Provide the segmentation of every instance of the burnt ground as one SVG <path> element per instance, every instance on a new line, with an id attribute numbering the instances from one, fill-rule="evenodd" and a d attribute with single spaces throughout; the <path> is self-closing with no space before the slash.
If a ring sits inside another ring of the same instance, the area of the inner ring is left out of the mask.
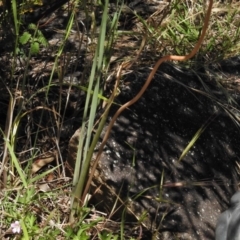
<path id="1" fill-rule="evenodd" d="M 188 67 L 167 63 L 163 65 L 156 75 L 151 85 L 140 101 L 122 114 L 115 125 L 101 161 L 100 172 L 108 172 L 109 176 L 103 175 L 103 179 L 107 184 L 115 189 L 124 188 L 121 197 L 134 199 L 134 196 L 144 190 L 149 189 L 138 196 L 132 209 L 137 216 L 141 215 L 142 211 L 147 209 L 149 216 L 144 223 L 148 229 L 153 231 L 159 227 L 160 239 L 213 239 L 216 220 L 220 212 L 227 208 L 230 197 L 238 188 L 239 177 L 237 165 L 239 153 L 239 128 L 238 117 L 240 60 L 238 56 L 230 59 L 211 64 L 198 61 L 189 63 Z M 24 92 L 17 92 L 24 102 L 17 101 L 13 116 L 17 116 L 19 105 L 27 114 L 21 119 L 16 146 L 16 152 L 20 160 L 28 159 L 31 155 L 23 152 L 33 147 L 36 136 L 36 131 L 40 128 L 35 146 L 39 155 L 56 149 L 56 135 L 60 139 L 59 143 L 62 156 L 65 160 L 68 153 L 66 150 L 69 140 L 78 127 L 81 120 L 84 101 L 84 92 L 75 86 L 63 85 L 59 84 L 62 80 L 65 84 L 70 79 L 78 84 L 86 85 L 86 75 L 89 71 L 91 66 L 91 51 L 86 47 L 87 37 L 83 35 L 83 42 L 81 46 L 79 37 L 73 32 L 68 40 L 58 64 L 60 70 L 54 73 L 52 82 L 54 85 L 49 88 L 48 98 L 46 102 L 46 89 L 57 50 L 61 42 L 68 18 L 67 9 L 60 8 L 46 17 L 52 19 L 49 23 L 44 17 L 40 28 L 49 43 L 49 48 L 42 48 L 40 53 L 28 62 L 26 56 L 29 45 L 23 46 L 14 70 L 14 77 L 11 78 L 12 59 L 10 53 L 14 45 L 13 41 L 14 36 L 10 34 L 13 29 L 11 24 L 1 31 L 0 54 L 1 61 L 0 66 L 0 109 L 1 117 L 0 121 L 1 129 L 5 128 L 9 98 L 8 88 L 14 93 L 17 83 L 24 83 Z M 150 72 L 150 68 L 145 66 L 153 66 L 155 59 L 152 53 L 145 52 L 142 61 L 123 76 L 120 95 L 116 101 L 123 103 L 131 99 L 138 91 Z M 197 131 L 206 124 L 206 128 L 192 148 L 180 163 L 178 159 L 184 149 Z M 129 29 L 135 26 L 133 15 L 124 13 L 121 25 Z M 60 114 L 65 117 L 61 127 L 56 126 L 54 111 L 61 106 Z M 139 46 L 141 41 L 127 37 L 123 43 Z M 128 48 L 124 48 L 116 53 L 118 60 L 129 54 Z M 89 22 L 81 11 L 76 19 L 90 27 Z M 98 204 L 107 212 L 111 207 L 111 199 L 107 199 L 105 206 Z M 163 195 L 160 194 L 160 181 L 164 171 L 164 180 Z M 95 198 L 100 202 L 105 201 L 102 195 L 95 194 Z M 28 15 L 28 21 L 39 19 L 39 17 Z M 185 183 L 180 187 L 173 187 L 172 183 Z M 110 116 L 117 110 L 113 107 Z M 62 111 L 66 105 L 66 112 Z M 98 14 L 102 10 L 97 9 Z"/>

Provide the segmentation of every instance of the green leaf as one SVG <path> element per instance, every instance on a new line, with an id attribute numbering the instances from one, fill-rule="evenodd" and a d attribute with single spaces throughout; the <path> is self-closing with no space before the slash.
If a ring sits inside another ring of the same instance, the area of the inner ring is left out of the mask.
<path id="1" fill-rule="evenodd" d="M 28 25 L 28 29 L 32 30 L 36 30 L 37 28 L 38 27 L 34 24 L 32 23 Z"/>
<path id="2" fill-rule="evenodd" d="M 46 39 L 43 35 L 39 35 L 38 40 L 44 47 L 47 47 L 48 45 L 48 43 Z"/>
<path id="3" fill-rule="evenodd" d="M 39 52 L 39 43 L 37 42 L 33 42 L 31 45 L 31 46 L 30 50 L 31 54 L 38 54 Z"/>
<path id="4" fill-rule="evenodd" d="M 31 34 L 28 32 L 24 32 L 23 34 L 19 39 L 20 43 L 23 45 L 24 45 L 28 42 L 31 37 Z"/>

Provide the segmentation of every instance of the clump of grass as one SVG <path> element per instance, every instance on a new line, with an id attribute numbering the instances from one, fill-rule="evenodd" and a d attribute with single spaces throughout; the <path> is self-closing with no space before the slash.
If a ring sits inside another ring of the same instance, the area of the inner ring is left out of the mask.
<path id="1" fill-rule="evenodd" d="M 204 21 L 205 1 L 197 0 L 199 1 L 191 1 L 187 0 L 183 1 L 175 0 L 170 3 L 171 5 L 167 13 L 161 12 L 160 16 L 154 14 L 147 19 L 144 19 L 138 16 L 140 22 L 142 22 L 144 31 L 147 36 L 146 46 L 150 51 L 154 51 L 162 55 L 166 55 L 170 53 L 176 55 L 185 55 L 191 50 L 198 38 L 202 27 L 202 22 Z M 202 46 L 197 56 L 196 57 L 204 56 L 205 60 L 216 61 L 236 55 L 239 51 L 240 44 L 239 39 L 240 23 L 239 25 L 240 20 L 239 16 L 240 12 L 239 2 L 222 4 L 219 2 L 215 2 L 213 6 L 212 14 L 208 33 Z M 157 25 L 152 23 L 157 22 L 157 19 L 162 17 L 163 13 L 167 16 Z"/>
<path id="2" fill-rule="evenodd" d="M 52 169 L 35 177 L 31 171 L 31 164 L 37 152 L 28 149 L 30 157 L 27 164 L 22 164 L 19 160 L 15 153 L 16 149 L 16 142 L 18 138 L 18 130 L 24 117 L 30 114 L 33 110 L 27 111 L 24 106 L 28 105 L 23 103 L 22 95 L 18 96 L 11 93 L 12 89 L 9 89 L 10 95 L 8 118 L 6 127 L 2 132 L 5 142 L 4 155 L 0 171 L 3 178 L 3 183 L 1 187 L 9 194 L 1 196 L 4 220 L 1 227 L 1 236 L 10 235 L 27 239 L 46 239 L 46 237 L 52 239 L 91 239 L 117 239 L 118 235 L 99 229 L 97 233 L 92 232 L 99 221 L 103 222 L 108 220 L 99 214 L 94 219 L 89 217 L 91 209 L 84 206 L 74 208 L 80 204 L 78 200 L 81 196 L 81 191 L 76 193 L 76 186 L 77 182 L 84 183 L 86 177 L 88 173 L 91 156 L 100 134 L 104 121 L 99 125 L 101 126 L 92 144 L 91 141 L 93 125 L 95 120 L 96 111 L 101 99 L 104 99 L 112 105 L 113 99 L 110 101 L 102 95 L 102 87 L 108 71 L 112 45 L 116 36 L 116 31 L 120 10 L 110 19 L 108 12 L 108 0 L 104 5 L 99 5 L 103 10 L 103 15 L 101 29 L 95 51 L 94 62 L 87 86 L 79 86 L 80 89 L 87 92 L 87 96 L 82 125 L 87 126 L 89 130 L 88 131 L 84 147 L 80 145 L 80 153 L 76 166 L 84 166 L 81 172 L 76 171 L 73 182 L 73 193 L 74 197 L 70 198 L 70 192 L 69 188 L 62 192 L 63 199 L 61 196 L 61 187 L 56 192 L 49 188 L 48 183 L 44 182 L 40 184 L 39 180 L 52 173 Z M 12 1 L 11 7 L 8 6 L 9 16 L 12 17 L 15 28 L 15 46 L 13 51 L 12 79 L 14 83 L 15 65 L 22 47 L 19 43 L 23 45 L 29 46 L 29 52 L 24 54 L 28 65 L 33 55 L 39 54 L 40 47 L 47 47 L 46 40 L 36 25 L 29 25 L 33 33 L 25 30 L 22 34 L 20 27 L 21 24 L 20 19 L 23 13 L 22 9 L 25 5 L 19 6 L 17 1 Z M 63 79 L 64 71 L 59 71 L 59 61 L 64 55 L 63 51 L 73 25 L 76 11 L 79 6 L 79 1 L 72 1 L 72 7 L 64 38 L 59 45 L 54 64 L 47 85 L 40 90 L 45 94 L 43 109 L 53 113 L 60 130 L 63 119 L 59 118 L 61 110 L 61 97 L 59 100 L 60 109 L 52 110 L 48 107 L 49 93 L 53 85 L 52 80 L 55 73 L 58 72 L 59 79 Z M 20 83 L 15 87 L 21 89 L 21 95 L 26 92 L 25 85 L 28 75 L 26 67 L 23 84 Z M 39 128 L 35 134 L 35 143 L 41 128 L 42 119 L 42 115 L 40 114 Z M 60 149 L 58 143 L 60 139 L 60 133 L 56 132 L 55 138 L 58 149 Z M 92 14 L 92 23 L 91 31 L 95 31 L 95 18 Z M 63 205 L 66 209 L 59 208 L 55 205 L 62 199 Z M 84 10 L 94 9 L 88 6 L 93 3 L 85 3 Z M 14 114 L 18 98 L 20 98 L 17 114 Z M 69 220 L 70 210 L 74 211 L 73 217 Z M 95 32 L 85 32 L 93 37 L 95 36 Z M 35 97 L 36 93 L 29 98 L 29 101 Z M 106 119 L 108 110 L 106 111 L 103 119 Z M 91 145 L 92 152 L 88 151 Z M 84 77 L 88 78 L 88 72 Z M 31 2 L 33 6 L 36 2 Z M 14 191 L 16 187 L 19 191 Z M 39 166 L 35 169 L 39 170 Z M 72 202 L 73 206 L 69 203 Z"/>
<path id="3" fill-rule="evenodd" d="M 25 72 L 23 84 L 17 83 L 14 91 L 8 88 L 10 97 L 7 123 L 5 128 L 1 132 L 5 142 L 1 167 L 2 189 L 0 200 L 2 205 L 1 216 L 1 236 L 8 234 L 24 239 L 104 239 L 102 240 L 124 238 L 124 215 L 121 223 L 120 230 L 116 234 L 99 226 L 103 226 L 110 219 L 103 214 L 94 212 L 94 209 L 89 208 L 84 200 L 89 189 L 85 185 L 93 152 L 107 118 L 109 110 L 117 94 L 117 83 L 110 98 L 103 97 L 103 87 L 109 73 L 110 60 L 113 55 L 112 49 L 114 44 L 118 39 L 117 27 L 121 11 L 121 7 L 112 15 L 108 15 L 108 0 L 104 4 L 98 3 L 91 5 L 92 1 L 84 1 L 86 5 L 82 7 L 92 20 L 92 25 L 85 34 L 92 37 L 91 42 L 95 41 L 96 20 L 93 12 L 89 13 L 86 11 L 97 6 L 101 8 L 102 20 L 97 44 L 92 44 L 94 47 L 91 72 L 84 75 L 87 80 L 86 86 L 77 86 L 86 92 L 85 106 L 83 112 L 83 119 L 79 126 L 82 130 L 79 140 L 78 153 L 72 186 L 73 190 L 69 187 L 60 187 L 55 191 L 51 188 L 45 191 L 45 185 L 39 185 L 39 180 L 44 178 L 54 170 L 48 171 L 35 177 L 31 173 L 31 163 L 36 155 L 35 151 L 30 150 L 30 159 L 28 165 L 20 163 L 15 153 L 18 136 L 18 130 L 23 117 L 31 114 L 34 110 L 27 111 L 22 104 L 18 105 L 17 115 L 13 113 L 16 109 L 16 101 L 23 102 L 27 72 Z M 189 52 L 198 39 L 204 17 L 203 1 L 185 1 L 173 0 L 165 17 L 156 26 L 153 22 L 136 15 L 139 20 L 144 26 L 144 30 L 147 36 L 140 48 L 139 55 L 145 46 L 148 51 L 159 52 L 162 56 L 169 53 L 183 55 Z M 216 3 L 213 9 L 213 16 L 209 29 L 207 39 L 200 53 L 206 59 L 216 60 L 236 54 L 239 50 L 239 6 L 237 2 L 234 8 Z M 37 1 L 30 1 L 19 7 L 17 0 L 13 0 L 10 9 L 8 4 L 6 10 L 12 13 L 16 39 L 13 51 L 13 62 L 11 76 L 13 81 L 16 63 L 20 47 L 19 43 L 31 46 L 27 55 L 27 66 L 33 54 L 38 54 L 40 49 L 47 46 L 46 40 L 36 25 L 29 25 L 33 33 L 26 32 L 20 33 L 20 16 L 35 5 Z M 45 95 L 43 108 L 52 113 L 54 121 L 58 127 L 58 131 L 54 137 L 56 144 L 59 150 L 60 133 L 65 113 L 61 114 L 61 97 L 59 97 L 59 110 L 47 108 L 49 93 L 53 85 L 51 80 L 57 71 L 61 83 L 64 76 L 64 71 L 59 64 L 59 60 L 65 57 L 63 50 L 75 22 L 75 13 L 80 5 L 80 1 L 74 0 L 70 14 L 64 37 L 57 52 L 51 74 L 44 90 Z M 107 106 L 95 130 L 95 123 L 97 110 L 100 100 L 104 99 Z M 160 196 L 162 195 L 162 190 L 164 186 L 163 177 L 160 186 Z M 194 142 L 193 140 L 181 157 L 185 155 Z M 197 139 L 203 130 L 201 128 L 194 138 Z M 39 126 L 36 134 L 35 143 L 41 128 Z M 139 220 L 146 218 L 144 213 Z M 63 83 L 58 85 L 62 89 Z M 137 33 L 138 38 L 142 35 Z M 143 194 L 139 193 L 136 198 Z M 159 202 L 164 200 L 160 197 Z M 149 18 L 158 17 L 154 15 Z M 68 84 L 70 90 L 72 85 Z M 63 163 L 61 166 L 64 172 Z M 121 76 L 117 76 L 119 81 Z M 20 224 L 20 234 L 18 224 Z"/>

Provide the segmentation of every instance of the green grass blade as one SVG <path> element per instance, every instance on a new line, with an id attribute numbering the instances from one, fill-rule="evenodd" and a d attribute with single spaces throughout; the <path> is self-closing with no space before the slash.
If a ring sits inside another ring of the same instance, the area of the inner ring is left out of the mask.
<path id="1" fill-rule="evenodd" d="M 22 169 L 21 165 L 20 165 L 18 160 L 13 150 L 12 146 L 11 146 L 6 138 L 4 138 L 4 140 L 8 148 L 12 161 L 16 169 L 23 184 L 26 189 L 28 185 L 25 177 L 22 171 Z"/>
<path id="2" fill-rule="evenodd" d="M 216 117 L 217 116 L 215 112 L 205 123 L 195 134 L 189 143 L 183 151 L 181 155 L 178 160 L 179 162 L 186 156 L 189 151 L 194 145 L 199 138 L 206 129 Z"/>

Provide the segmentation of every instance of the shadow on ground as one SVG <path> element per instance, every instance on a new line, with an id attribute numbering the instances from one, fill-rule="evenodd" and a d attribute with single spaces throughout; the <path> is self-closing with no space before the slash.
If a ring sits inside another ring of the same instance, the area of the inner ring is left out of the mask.
<path id="1" fill-rule="evenodd" d="M 220 75 L 230 80 L 229 68 L 222 68 L 232 62 L 228 61 L 221 64 L 217 67 L 210 66 L 207 73 L 206 68 L 198 69 L 198 74 L 186 69 L 182 70 L 169 64 L 163 65 L 143 97 L 134 105 L 120 116 L 115 124 L 102 156 L 94 182 L 93 193 L 100 185 L 102 189 L 93 194 L 99 208 L 109 212 L 112 208 L 117 195 L 120 194 L 123 200 L 127 200 L 128 207 L 140 219 L 146 210 L 147 214 L 144 222 L 149 229 L 159 228 L 161 239 L 172 239 L 177 236 L 181 239 L 214 239 L 214 231 L 217 218 L 222 210 L 226 208 L 230 198 L 237 189 L 239 177 L 236 169 L 239 153 L 240 137 L 239 133 L 237 105 L 239 98 L 237 91 L 225 95 L 218 79 Z M 139 69 L 125 77 L 118 101 L 124 103 L 132 98 L 139 91 L 150 71 L 145 69 Z M 197 141 L 182 160 L 178 161 L 180 155 L 197 132 L 202 126 L 207 126 Z M 239 58 L 235 58 L 231 69 L 231 73 L 238 69 L 240 64 Z M 174 187 L 169 183 L 186 183 L 182 186 Z M 161 194 L 160 186 L 162 175 L 164 187 Z M 112 110 L 111 116 L 116 112 L 116 108 Z M 230 102 L 234 108 L 230 107 Z"/>

